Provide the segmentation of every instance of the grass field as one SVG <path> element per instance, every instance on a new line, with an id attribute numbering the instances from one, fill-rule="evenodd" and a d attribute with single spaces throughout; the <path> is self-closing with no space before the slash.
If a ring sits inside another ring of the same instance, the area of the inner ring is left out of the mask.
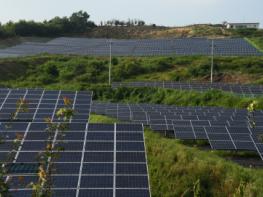
<path id="1" fill-rule="evenodd" d="M 248 38 L 248 39 L 252 45 L 253 45 L 257 48 L 262 52 L 263 52 L 263 37 L 254 37 L 252 38 Z"/>

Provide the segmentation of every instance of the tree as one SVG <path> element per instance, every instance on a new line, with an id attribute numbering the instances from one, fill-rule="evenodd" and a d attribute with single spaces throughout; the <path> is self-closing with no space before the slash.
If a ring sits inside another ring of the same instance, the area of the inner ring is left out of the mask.
<path id="1" fill-rule="evenodd" d="M 93 27 L 96 25 L 92 22 L 88 21 L 88 20 L 90 16 L 87 12 L 80 11 L 78 12 L 73 13 L 69 19 L 70 23 L 71 23 L 72 31 L 75 32 L 86 32 L 84 31 L 88 29 L 88 27 Z"/>

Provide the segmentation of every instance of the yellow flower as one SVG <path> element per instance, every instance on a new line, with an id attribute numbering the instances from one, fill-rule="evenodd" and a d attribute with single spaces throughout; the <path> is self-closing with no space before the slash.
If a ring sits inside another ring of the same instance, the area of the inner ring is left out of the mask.
<path id="1" fill-rule="evenodd" d="M 72 103 L 72 101 L 67 97 L 63 97 L 64 104 L 67 105 L 71 105 Z"/>
<path id="2" fill-rule="evenodd" d="M 38 175 L 40 179 L 42 182 L 46 182 L 46 180 L 47 176 L 45 171 L 41 165 L 39 168 L 39 170 Z"/>
<path id="3" fill-rule="evenodd" d="M 258 103 L 257 101 L 254 101 L 250 103 L 247 108 L 248 111 L 251 112 L 255 111 L 257 107 Z"/>
<path id="4" fill-rule="evenodd" d="M 50 143 L 48 143 L 46 147 L 47 150 L 51 150 L 52 148 L 52 144 Z"/>
<path id="5" fill-rule="evenodd" d="M 52 119 L 48 117 L 44 119 L 46 123 L 51 123 L 52 121 Z"/>

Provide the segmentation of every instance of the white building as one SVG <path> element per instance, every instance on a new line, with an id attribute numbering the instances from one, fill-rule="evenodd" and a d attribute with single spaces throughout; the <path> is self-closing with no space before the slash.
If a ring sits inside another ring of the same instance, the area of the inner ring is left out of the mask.
<path id="1" fill-rule="evenodd" d="M 260 23 L 232 23 L 224 22 L 224 26 L 225 25 L 227 29 L 248 29 L 250 28 L 259 29 L 260 25 Z"/>

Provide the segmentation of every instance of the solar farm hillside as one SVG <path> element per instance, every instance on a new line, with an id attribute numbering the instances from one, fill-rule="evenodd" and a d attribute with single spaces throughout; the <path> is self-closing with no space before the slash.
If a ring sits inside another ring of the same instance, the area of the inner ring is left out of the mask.
<path id="1" fill-rule="evenodd" d="M 202 38 L 187 38 L 165 39 L 154 39 L 148 40 L 144 39 L 138 40 L 118 40 L 98 39 L 76 38 L 58 38 L 45 43 L 26 43 L 9 48 L 0 50 L 0 57 L 9 57 L 30 56 L 43 53 L 54 54 L 66 54 L 102 56 L 106 56 L 111 53 L 114 56 L 162 56 L 177 55 L 181 56 L 202 55 L 211 55 L 211 50 L 215 56 L 262 56 L 261 52 L 244 39 L 233 38 L 231 39 L 214 39 L 210 40 Z"/>
<path id="2" fill-rule="evenodd" d="M 51 38 L 26 38 L 23 43 L 15 41 L 7 47 L 1 47 L 0 54 L 0 196 L 7 197 L 166 197 L 211 197 L 261 197 L 263 192 L 263 62 L 259 31 L 245 36 L 240 32 L 205 25 L 181 28 L 172 28 L 158 27 L 153 31 L 153 27 L 138 27 L 136 32 L 121 36 L 121 31 L 128 28 L 114 27 L 120 33 L 103 39 L 111 27 L 94 27 L 78 36 L 73 37 L 69 34 L 56 36 Z M 147 29 L 144 33 L 140 32 L 142 28 Z M 179 30 L 185 35 L 179 36 Z M 51 25 L 47 21 L 44 25 Z M 211 69 L 213 70 L 211 83 Z"/>

